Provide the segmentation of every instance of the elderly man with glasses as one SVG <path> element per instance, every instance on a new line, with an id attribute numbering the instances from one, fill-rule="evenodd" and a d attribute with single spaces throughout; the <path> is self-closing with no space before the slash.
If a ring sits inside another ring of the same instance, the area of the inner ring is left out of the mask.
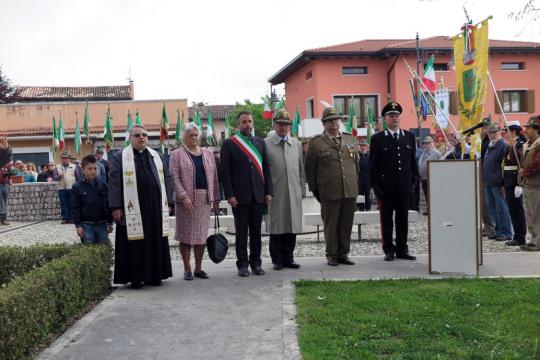
<path id="1" fill-rule="evenodd" d="M 172 276 L 172 270 L 168 243 L 169 227 L 168 217 L 169 207 L 173 205 L 172 192 L 167 162 L 162 161 L 162 157 L 148 146 L 148 135 L 146 129 L 139 125 L 134 125 L 130 132 L 131 145 L 115 153 L 111 161 L 109 176 L 109 206 L 116 224 L 114 282 L 124 284 L 130 282 L 133 288 L 140 288 L 143 284 L 157 286 L 162 285 L 162 280 Z"/>

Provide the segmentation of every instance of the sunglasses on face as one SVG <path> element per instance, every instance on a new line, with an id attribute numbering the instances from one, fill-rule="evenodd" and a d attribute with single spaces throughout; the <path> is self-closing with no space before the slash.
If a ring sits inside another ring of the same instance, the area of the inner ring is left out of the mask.
<path id="1" fill-rule="evenodd" d="M 146 138 L 148 135 L 147 133 L 136 133 L 132 135 L 137 138 L 144 137 Z"/>

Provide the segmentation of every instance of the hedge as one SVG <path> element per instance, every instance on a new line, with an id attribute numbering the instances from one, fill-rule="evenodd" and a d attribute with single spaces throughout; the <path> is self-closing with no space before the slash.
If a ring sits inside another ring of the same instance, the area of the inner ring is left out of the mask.
<path id="1" fill-rule="evenodd" d="M 19 359 L 27 357 L 37 348 L 50 333 L 64 330 L 67 322 L 71 317 L 80 313 L 89 303 L 104 296 L 110 287 L 112 251 L 110 244 L 102 245 L 79 245 L 70 245 L 64 256 L 58 257 L 62 250 L 46 249 L 48 256 L 57 258 L 21 275 L 6 284 L 0 291 L 0 355 L 0 359 Z M 35 259 L 42 259 L 39 255 Z"/>
<path id="2" fill-rule="evenodd" d="M 64 244 L 57 244 L 55 245 L 37 245 L 29 247 L 18 247 L 14 246 L 8 247 L 0 247 L 0 285 L 3 285 L 12 280 L 17 276 L 22 275 L 35 268 L 41 266 L 47 262 L 65 255 L 72 249 L 72 245 Z"/>

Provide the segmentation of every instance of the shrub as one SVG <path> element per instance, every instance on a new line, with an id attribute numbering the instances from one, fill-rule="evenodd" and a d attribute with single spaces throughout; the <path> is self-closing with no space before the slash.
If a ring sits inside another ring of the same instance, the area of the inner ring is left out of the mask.
<path id="1" fill-rule="evenodd" d="M 67 321 L 73 316 L 78 314 L 86 305 L 107 293 L 110 286 L 112 252 L 111 245 L 71 245 L 65 255 L 48 262 L 22 275 L 17 277 L 0 290 L 0 355 L 0 359 L 19 359 L 25 357 L 39 345 L 46 337 L 51 332 L 64 330 Z M 61 251 L 48 253 L 58 255 Z"/>
<path id="2" fill-rule="evenodd" d="M 9 247 L 0 247 L 0 285 L 3 285 L 12 280 L 17 276 L 19 276 L 54 259 L 58 258 L 65 255 L 72 249 L 72 245 L 64 244 L 58 244 L 54 245 L 39 245 L 28 247 L 17 247 L 13 246 Z"/>

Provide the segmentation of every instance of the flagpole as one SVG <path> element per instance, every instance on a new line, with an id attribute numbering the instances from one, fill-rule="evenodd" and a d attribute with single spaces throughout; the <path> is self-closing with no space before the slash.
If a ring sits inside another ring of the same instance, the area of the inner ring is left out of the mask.
<path id="1" fill-rule="evenodd" d="M 498 105 L 502 115 L 505 127 L 508 128 L 508 122 L 503 108 L 498 95 L 492 78 L 489 70 L 488 69 L 487 74 L 491 85 Z M 521 167 L 518 155 L 515 146 L 512 146 L 518 167 Z"/>
<path id="2" fill-rule="evenodd" d="M 488 17 L 481 21 L 471 26 L 475 27 L 482 23 L 483 22 L 487 20 L 492 20 L 494 16 L 490 15 Z M 452 39 L 461 35 L 463 33 L 461 32 L 449 38 Z"/>
<path id="3" fill-rule="evenodd" d="M 406 59 L 402 57 L 402 59 L 405 63 L 412 76 L 417 79 L 427 92 L 428 93 L 430 98 L 435 104 L 437 109 L 439 109 L 446 119 L 456 134 L 459 134 L 459 132 L 454 126 L 447 115 L 442 110 L 435 100 L 429 89 L 422 80 L 416 72 L 411 68 Z M 435 116 L 435 118 L 438 124 L 438 121 Z M 422 94 L 423 96 L 423 91 Z"/>
<path id="4" fill-rule="evenodd" d="M 420 117 L 418 113 L 418 109 L 420 108 L 421 104 L 421 99 L 417 99 L 419 100 L 419 104 L 417 104 L 417 115 L 418 135 L 418 148 L 420 148 L 422 143 L 421 135 L 422 123 Z M 417 73 L 419 73 L 420 63 L 421 62 L 420 57 L 419 39 L 419 35 L 417 31 L 416 36 L 416 69 Z"/>

